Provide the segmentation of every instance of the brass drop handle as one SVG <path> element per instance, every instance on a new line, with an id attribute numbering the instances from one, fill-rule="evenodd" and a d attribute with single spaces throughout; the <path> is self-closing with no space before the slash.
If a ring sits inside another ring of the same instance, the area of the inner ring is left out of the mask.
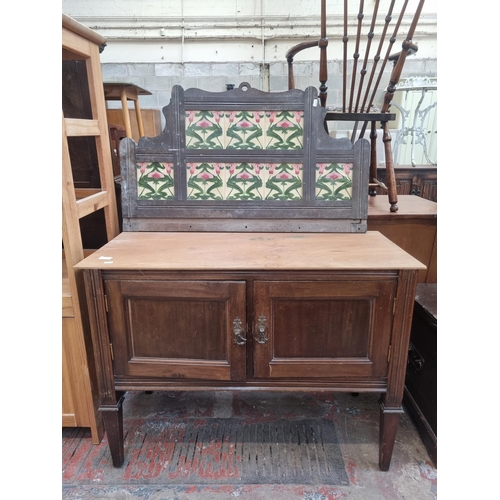
<path id="1" fill-rule="evenodd" d="M 266 336 L 267 326 L 267 321 L 265 316 L 264 315 L 260 315 L 257 322 L 257 335 L 255 338 L 256 341 L 261 344 L 265 344 L 268 340 Z"/>
<path id="2" fill-rule="evenodd" d="M 239 317 L 236 317 L 233 322 L 233 330 L 234 340 L 235 344 L 239 345 L 243 345 L 246 343 L 247 339 L 242 335 L 243 331 L 242 323 Z"/>

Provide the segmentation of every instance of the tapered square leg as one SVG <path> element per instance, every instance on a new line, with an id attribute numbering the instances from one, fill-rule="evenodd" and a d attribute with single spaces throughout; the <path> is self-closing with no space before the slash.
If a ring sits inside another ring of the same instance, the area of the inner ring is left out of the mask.
<path id="1" fill-rule="evenodd" d="M 123 409 L 122 411 L 123 395 L 115 405 L 101 405 L 99 409 L 103 418 L 105 431 L 107 436 L 109 448 L 112 456 L 113 466 L 117 468 L 122 466 L 124 461 L 123 423 Z"/>
<path id="2" fill-rule="evenodd" d="M 404 412 L 402 407 L 389 408 L 384 405 L 384 403 L 381 403 L 380 408 L 380 423 L 379 446 L 379 466 L 382 471 L 388 471 L 390 466 L 399 419 L 399 415 Z"/>

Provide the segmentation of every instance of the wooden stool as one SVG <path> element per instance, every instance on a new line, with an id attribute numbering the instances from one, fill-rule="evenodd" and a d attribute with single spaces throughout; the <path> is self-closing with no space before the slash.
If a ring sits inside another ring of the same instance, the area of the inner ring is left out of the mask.
<path id="1" fill-rule="evenodd" d="M 132 131 L 129 112 L 128 103 L 129 100 L 133 101 L 135 109 L 140 138 L 145 135 L 140 109 L 139 100 L 139 95 L 152 95 L 151 92 L 141 88 L 136 85 L 131 83 L 109 82 L 104 82 L 104 87 L 105 101 L 113 101 L 120 100 L 122 104 L 122 108 L 126 135 L 128 138 L 132 138 Z"/>

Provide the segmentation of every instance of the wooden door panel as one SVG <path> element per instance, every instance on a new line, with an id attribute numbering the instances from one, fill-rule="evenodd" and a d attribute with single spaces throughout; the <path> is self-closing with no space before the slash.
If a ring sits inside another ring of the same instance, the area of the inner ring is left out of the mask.
<path id="1" fill-rule="evenodd" d="M 274 356 L 278 358 L 311 358 L 368 357 L 369 342 L 368 335 L 371 307 L 370 300 L 324 300 L 274 299 L 273 328 L 278 332 L 289 332 L 287 335 L 274 335 Z M 344 335 L 330 335 L 336 331 L 342 331 Z"/>
<path id="2" fill-rule="evenodd" d="M 245 282 L 165 281 L 110 280 L 105 283 L 108 302 L 110 331 L 113 347 L 115 371 L 117 375 L 132 376 L 227 380 L 243 380 L 245 376 L 245 365 L 246 351 L 244 345 L 236 345 L 232 335 L 233 321 L 238 317 L 245 326 Z"/>
<path id="3" fill-rule="evenodd" d="M 267 342 L 255 342 L 254 353 L 254 377 L 291 378 L 383 377 L 387 375 L 387 362 L 391 330 L 391 315 L 395 294 L 395 280 L 369 281 L 275 282 L 255 282 L 255 315 L 266 318 L 266 332 Z"/>
<path id="4" fill-rule="evenodd" d="M 168 358 L 179 358 L 217 360 L 225 359 L 226 341 L 225 320 L 226 302 L 218 301 L 175 299 L 142 299 L 134 297 L 127 299 L 127 307 L 129 314 L 129 331 L 133 358 L 149 357 Z M 168 342 L 163 341 L 167 334 Z"/>

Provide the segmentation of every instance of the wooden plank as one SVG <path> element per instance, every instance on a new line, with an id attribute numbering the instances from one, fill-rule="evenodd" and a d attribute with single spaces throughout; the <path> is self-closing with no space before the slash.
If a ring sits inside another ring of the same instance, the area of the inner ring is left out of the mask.
<path id="1" fill-rule="evenodd" d="M 68 137 L 85 136 L 98 136 L 100 133 L 100 129 L 98 121 L 96 120 L 79 119 L 65 118 L 66 126 L 66 134 Z"/>
<path id="2" fill-rule="evenodd" d="M 108 126 L 100 60 L 98 46 L 93 46 L 91 56 L 86 63 L 92 112 L 92 117 L 98 121 L 100 133 L 96 138 L 96 144 L 99 168 L 101 186 L 102 190 L 107 192 L 108 198 L 108 204 L 104 209 L 107 239 L 111 239 L 119 233 L 119 228 L 117 207 L 114 186 L 114 177 Z"/>
<path id="3" fill-rule="evenodd" d="M 64 414 L 63 412 L 62 417 L 62 427 L 77 427 L 77 423 L 75 415 L 71 413 L 72 414 Z"/>
<path id="4" fill-rule="evenodd" d="M 74 309 L 73 307 L 71 295 L 68 295 L 63 292 L 62 299 L 62 316 L 63 318 L 67 318 L 74 317 Z"/>
<path id="5" fill-rule="evenodd" d="M 103 436 L 104 431 L 101 419 L 97 419 L 97 407 L 94 402 L 84 341 L 81 321 L 76 317 L 74 318 L 62 318 L 62 353 L 63 357 L 62 370 L 62 384 L 63 388 L 62 409 L 62 426 L 90 427 L 94 444 L 99 444 Z"/>
<path id="6" fill-rule="evenodd" d="M 78 211 L 76 203 L 76 198 L 74 190 L 74 185 L 66 131 L 66 121 L 63 116 L 62 123 L 62 199 L 63 243 L 68 261 L 68 265 L 72 266 L 84 258 L 79 224 L 75 224 L 74 221 L 78 221 Z M 72 294 L 75 295 L 77 290 L 71 278 L 71 273 L 69 273 Z"/>
<path id="7" fill-rule="evenodd" d="M 109 197 L 107 191 L 101 191 L 84 198 L 77 201 L 78 213 L 79 218 L 83 217 L 106 207 L 109 206 Z"/>
<path id="8" fill-rule="evenodd" d="M 74 311 L 70 285 L 69 280 L 67 266 L 66 261 L 63 257 L 62 262 L 62 317 L 74 317 Z"/>
<path id="9" fill-rule="evenodd" d="M 68 30 L 78 35 L 78 39 L 85 39 L 95 44 L 100 45 L 106 43 L 106 38 L 101 35 L 95 31 L 91 29 L 80 23 L 66 14 L 62 13 L 62 23 L 63 31 Z M 63 39 L 63 47 L 65 45 Z"/>
<path id="10" fill-rule="evenodd" d="M 354 270 L 425 269 L 425 266 L 381 234 L 377 232 L 368 232 L 364 234 L 338 233 L 197 233 L 186 232 L 158 233 L 143 232 L 139 233 L 124 232 L 75 267 L 79 269 L 87 268 L 112 270 L 116 269 L 167 270 L 271 270 L 317 270 L 321 271 L 338 270 Z"/>
<path id="11" fill-rule="evenodd" d="M 101 188 L 75 188 L 75 195 L 77 200 L 81 200 L 90 196 L 101 192 Z"/>
<path id="12" fill-rule="evenodd" d="M 62 37 L 63 59 L 68 60 L 78 60 L 87 58 L 90 55 L 91 45 L 88 40 L 83 39 L 73 32 L 68 30 L 63 27 L 62 32 Z"/>

